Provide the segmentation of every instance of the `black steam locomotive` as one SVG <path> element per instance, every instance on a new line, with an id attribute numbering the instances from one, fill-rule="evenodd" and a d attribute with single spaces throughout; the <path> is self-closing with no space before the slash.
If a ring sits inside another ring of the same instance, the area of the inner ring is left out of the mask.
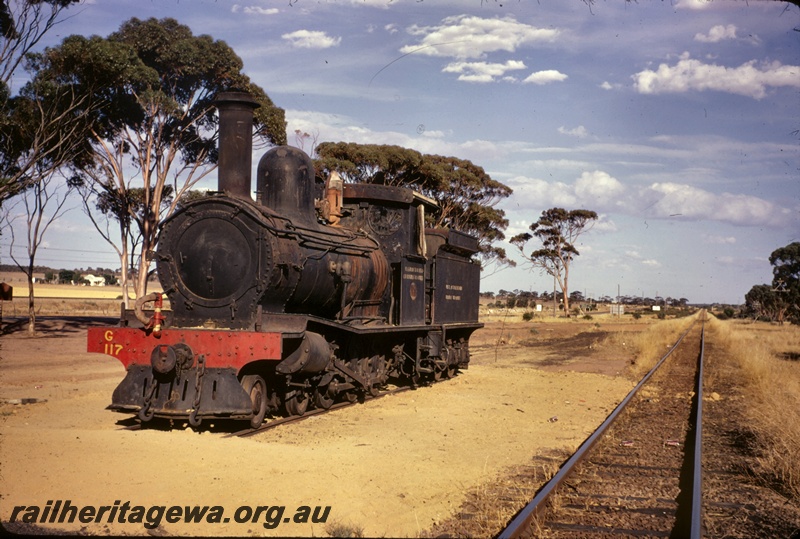
<path id="1" fill-rule="evenodd" d="M 327 409 L 337 400 L 353 401 L 375 393 L 389 382 L 417 385 L 453 376 L 469 364 L 469 338 L 478 327 L 479 265 L 471 257 L 478 251 L 477 239 L 454 230 L 425 229 L 425 212 L 437 210 L 435 202 L 407 188 L 366 184 L 343 184 L 334 174 L 323 188 L 318 188 L 311 159 L 295 147 L 274 147 L 263 156 L 257 167 L 257 201 L 250 197 L 253 110 L 257 105 L 246 93 L 228 92 L 217 97 L 220 119 L 219 192 L 188 204 L 163 224 L 155 260 L 163 291 L 138 299 L 134 311 L 124 311 L 119 326 L 91 328 L 88 337 L 88 350 L 117 357 L 128 372 L 113 394 L 110 410 L 137 414 L 143 422 L 155 417 L 182 419 L 197 427 L 204 418 L 242 419 L 258 427 L 268 413 L 304 414 L 310 406 Z M 165 295 L 171 309 L 163 308 Z"/>

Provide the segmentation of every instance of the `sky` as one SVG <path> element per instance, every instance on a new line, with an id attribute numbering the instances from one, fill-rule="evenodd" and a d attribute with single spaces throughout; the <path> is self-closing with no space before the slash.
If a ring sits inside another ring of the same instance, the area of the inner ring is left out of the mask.
<path id="1" fill-rule="evenodd" d="M 601 217 L 578 241 L 578 255 L 570 271 L 570 287 L 594 298 L 617 295 L 686 298 L 692 303 L 741 303 L 752 285 L 772 282 L 769 253 L 800 238 L 800 9 L 783 2 L 722 0 L 599 0 L 589 5 L 581 0 L 241 0 L 94 0 L 68 10 L 70 15 L 41 45 L 51 47 L 70 34 L 107 36 L 130 18 L 173 17 L 196 33 L 226 41 L 243 60 L 245 73 L 286 111 L 288 140 L 310 152 L 312 140 L 399 145 L 427 153 L 467 158 L 515 192 L 498 204 L 508 217 L 507 239 L 526 230 L 547 208 L 590 209 Z M 119 267 L 119 261 L 76 207 L 59 219 L 49 232 L 38 262 L 55 267 Z M 552 291 L 552 278 L 527 268 L 521 252 L 503 243 L 517 268 L 484 268 L 481 290 Z M 2 235 L 2 259 L 7 262 L 8 234 Z M 294 137 L 296 129 L 311 135 L 305 142 Z"/>

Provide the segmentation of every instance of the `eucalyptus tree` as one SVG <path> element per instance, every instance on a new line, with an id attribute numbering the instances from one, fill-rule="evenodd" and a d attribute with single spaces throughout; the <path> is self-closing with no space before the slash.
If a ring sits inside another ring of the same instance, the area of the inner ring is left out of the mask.
<path id="1" fill-rule="evenodd" d="M 429 226 L 449 227 L 478 236 L 483 261 L 515 264 L 506 257 L 505 250 L 493 244 L 505 238 L 503 231 L 509 226 L 504 211 L 495 207 L 501 200 L 511 195 L 513 189 L 493 179 L 479 166 L 466 159 L 423 154 L 415 150 L 393 145 L 384 145 L 322 142 L 316 147 L 317 159 L 315 164 L 318 174 L 323 176 L 335 170 L 348 183 L 369 183 L 408 187 L 435 200 L 441 210 L 435 215 L 427 216 Z"/>
<path id="2" fill-rule="evenodd" d="M 219 92 L 231 90 L 248 91 L 257 101 L 255 134 L 263 144 L 286 144 L 284 111 L 274 105 L 265 92 L 244 74 L 242 61 L 228 45 L 207 35 L 193 35 L 191 29 L 170 18 L 141 20 L 133 18 L 107 37 L 70 35 L 59 46 L 47 49 L 33 58 L 37 79 L 68 87 L 101 105 L 89 117 L 82 153 L 73 160 L 73 183 L 82 184 L 87 202 L 94 196 L 97 203 L 108 204 L 111 199 L 118 209 L 106 214 L 120 224 L 119 245 L 115 245 L 123 270 L 127 269 L 129 235 L 126 219 L 135 226 L 139 236 L 135 290 L 137 296 L 145 295 L 149 269 L 159 233 L 159 223 L 173 213 L 181 196 L 217 166 L 217 118 L 213 102 Z M 141 200 L 132 195 L 132 189 L 140 189 Z M 172 197 L 168 204 L 164 203 L 168 195 Z M 129 278 L 123 274 L 123 286 Z"/>
<path id="3" fill-rule="evenodd" d="M 9 227 L 11 238 L 9 253 L 16 266 L 25 274 L 28 288 L 28 335 L 35 336 L 36 313 L 33 276 L 37 253 L 44 240 L 45 235 L 50 226 L 69 209 L 65 206 L 67 199 L 67 191 L 66 184 L 58 176 L 55 171 L 51 170 L 19 194 L 18 199 L 22 203 L 15 205 L 24 208 L 24 213 L 10 215 L 15 208 L 8 215 L 10 225 L 18 218 L 24 219 L 25 242 L 25 257 L 18 257 L 14 252 L 18 234 L 13 225 Z"/>
<path id="4" fill-rule="evenodd" d="M 544 271 L 556 280 L 563 294 L 565 316 L 569 316 L 569 271 L 574 258 L 580 254 L 575 245 L 578 238 L 598 216 L 596 212 L 584 209 L 578 209 L 569 211 L 562 208 L 552 208 L 542 212 L 540 219 L 529 226 L 531 233 L 523 233 L 515 236 L 509 241 L 514 245 L 525 255 L 529 265 Z M 524 250 L 525 244 L 535 236 L 541 241 L 542 247 L 526 254 Z"/>
<path id="5" fill-rule="evenodd" d="M 11 90 L 13 78 L 26 63 L 26 56 L 59 21 L 64 10 L 80 0 L 5 0 L 0 3 L 0 206 L 6 200 L 32 185 L 46 172 L 39 164 L 44 161 L 51 167 L 58 166 L 73 140 L 70 136 L 69 118 L 82 106 L 83 99 L 79 96 L 65 94 L 54 100 L 54 90 L 27 85 L 22 95 L 13 96 Z M 64 105 L 67 96 L 71 105 Z"/>
<path id="6" fill-rule="evenodd" d="M 35 48 L 43 37 L 48 32 L 59 22 L 59 18 L 64 10 L 73 4 L 79 3 L 81 0 L 3 0 L 0 4 L 0 86 L 8 86 L 14 74 L 23 63 L 25 56 Z"/>
<path id="7" fill-rule="evenodd" d="M 793 242 L 785 246 L 774 250 L 768 259 L 773 267 L 773 291 L 778 295 L 780 303 L 786 306 L 786 316 L 794 324 L 800 324 L 800 242 Z"/>

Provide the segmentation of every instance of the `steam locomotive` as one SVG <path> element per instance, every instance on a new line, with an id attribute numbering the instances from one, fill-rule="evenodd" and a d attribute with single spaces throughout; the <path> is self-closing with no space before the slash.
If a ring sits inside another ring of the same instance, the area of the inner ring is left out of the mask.
<path id="1" fill-rule="evenodd" d="M 436 210 L 436 202 L 407 188 L 368 184 L 344 184 L 334 173 L 324 186 L 316 183 L 312 160 L 301 150 L 286 146 L 273 147 L 261 159 L 257 168 L 256 202 L 250 196 L 253 112 L 258 105 L 247 93 L 226 92 L 217 97 L 220 126 L 218 191 L 186 205 L 163 223 L 154 262 L 164 291 L 139 298 L 132 311 L 123 310 L 118 326 L 90 328 L 87 350 L 116 357 L 128 372 L 113 393 L 110 410 L 137 415 L 144 422 L 156 417 L 183 420 L 196 427 L 205 419 L 224 418 L 249 421 L 256 428 L 268 414 L 303 415 L 310 407 L 329 408 L 337 400 L 355 401 L 376 393 L 388 383 L 419 385 L 450 377 L 469 365 L 469 336 L 483 324 L 478 323 L 479 264 L 472 258 L 479 248 L 476 238 L 452 229 L 425 229 L 425 213 Z"/>

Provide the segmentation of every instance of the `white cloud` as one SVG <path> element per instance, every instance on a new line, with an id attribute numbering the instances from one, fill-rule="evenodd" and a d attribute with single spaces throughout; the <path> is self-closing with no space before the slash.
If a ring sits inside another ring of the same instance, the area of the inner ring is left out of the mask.
<path id="1" fill-rule="evenodd" d="M 340 141 L 364 144 L 373 144 L 379 141 L 383 144 L 397 145 L 429 154 L 463 156 L 477 163 L 503 158 L 507 152 L 494 141 L 475 139 L 462 142 L 452 142 L 444 137 L 453 134 L 437 130 L 421 130 L 417 127 L 409 132 L 402 132 L 390 130 L 378 131 L 363 127 L 350 116 L 303 110 L 286 109 L 288 139 L 293 141 L 293 134 L 296 129 L 305 132 L 318 134 L 318 141 Z"/>
<path id="2" fill-rule="evenodd" d="M 265 8 L 258 6 L 242 6 L 238 4 L 234 4 L 231 9 L 231 13 L 242 13 L 250 15 L 274 15 L 279 13 L 279 9 L 275 8 Z"/>
<path id="3" fill-rule="evenodd" d="M 716 43 L 728 39 L 736 39 L 737 35 L 736 36 L 737 29 L 735 25 L 731 24 L 726 26 L 720 25 L 716 25 L 710 29 L 707 35 L 705 34 L 698 33 L 693 37 L 697 41 L 707 43 Z"/>
<path id="4" fill-rule="evenodd" d="M 598 220 L 593 224 L 591 229 L 595 232 L 605 232 L 605 233 L 618 231 L 619 229 L 615 222 L 611 219 L 609 219 L 607 215 L 603 214 L 599 214 Z"/>
<path id="5" fill-rule="evenodd" d="M 350 0 L 351 5 L 372 7 L 388 9 L 393 0 Z"/>
<path id="6" fill-rule="evenodd" d="M 663 266 L 658 260 L 650 258 L 646 259 L 639 251 L 635 250 L 628 250 L 624 253 L 627 258 L 635 261 L 642 265 L 651 267 L 656 268 Z"/>
<path id="7" fill-rule="evenodd" d="M 588 202 L 591 201 L 601 207 L 612 207 L 616 206 L 619 199 L 625 192 L 625 187 L 617 179 L 602 171 L 596 170 L 592 172 L 583 172 L 581 176 L 576 180 L 574 187 L 574 191 L 579 200 Z"/>
<path id="8" fill-rule="evenodd" d="M 663 218 L 676 217 L 692 220 L 708 220 L 728 222 L 737 225 L 760 225 L 778 227 L 788 224 L 791 220 L 791 212 L 768 201 L 752 196 L 727 193 L 715 194 L 690 185 L 667 182 L 651 184 L 643 195 L 647 197 L 656 196 L 656 201 L 650 206 L 650 211 Z"/>
<path id="9" fill-rule="evenodd" d="M 300 30 L 293 32 L 284 34 L 280 37 L 290 42 L 292 46 L 296 48 L 323 49 L 338 46 L 341 41 L 341 37 L 334 37 L 328 36 L 325 32 L 305 30 Z"/>
<path id="10" fill-rule="evenodd" d="M 561 182 L 549 182 L 539 179 L 519 176 L 511 179 L 505 183 L 514 189 L 514 203 L 523 209 L 559 206 L 560 207 L 575 207 L 580 203 L 574 192 L 574 187 Z"/>
<path id="11" fill-rule="evenodd" d="M 451 57 L 459 59 L 482 58 L 488 53 L 500 51 L 513 52 L 519 47 L 545 41 L 553 41 L 560 32 L 555 29 L 538 28 L 516 21 L 513 17 L 495 18 L 483 18 L 475 16 L 461 15 L 443 19 L 441 24 L 433 26 L 411 26 L 407 31 L 412 35 L 421 37 L 420 43 L 401 47 L 400 52 L 405 54 L 414 53 L 439 57 Z"/>
<path id="12" fill-rule="evenodd" d="M 395 33 L 399 32 L 399 28 L 397 24 L 393 23 L 391 23 L 384 26 L 384 30 L 391 34 L 395 34 Z"/>
<path id="13" fill-rule="evenodd" d="M 702 63 L 701 61 L 690 58 L 688 53 L 684 53 L 676 65 L 672 67 L 666 64 L 661 64 L 656 71 L 648 69 L 633 75 L 635 89 L 642 94 L 681 93 L 693 90 L 698 91 L 711 90 L 732 93 L 760 99 L 766 96 L 766 88 L 785 86 L 800 88 L 800 66 L 782 65 L 779 61 L 757 65 L 755 60 L 747 62 L 738 67 L 731 68 L 723 66 Z"/>
<path id="14" fill-rule="evenodd" d="M 507 71 L 525 69 L 526 66 L 520 61 L 510 60 L 502 64 L 498 63 L 476 62 L 454 62 L 447 65 L 442 71 L 448 73 L 459 73 L 458 80 L 470 82 L 486 83 L 495 81 L 499 76 L 505 79 L 514 78 L 504 76 Z"/>
<path id="15" fill-rule="evenodd" d="M 703 238 L 704 242 L 710 244 L 736 244 L 736 238 L 732 236 L 705 235 Z"/>
<path id="16" fill-rule="evenodd" d="M 542 85 L 554 82 L 560 82 L 568 78 L 568 76 L 556 70 L 545 70 L 533 73 L 523 80 L 524 83 L 531 83 L 533 84 Z"/>
<path id="17" fill-rule="evenodd" d="M 562 126 L 558 128 L 558 132 L 561 134 L 572 136 L 579 138 L 585 138 L 588 136 L 588 132 L 586 128 L 582 125 L 572 129 L 565 128 L 567 127 Z"/>
<path id="18" fill-rule="evenodd" d="M 440 130 L 424 130 L 420 135 L 424 137 L 441 139 L 445 137 L 445 132 Z"/>
<path id="19" fill-rule="evenodd" d="M 514 189 L 514 204 L 523 209 L 558 206 L 590 209 L 597 212 L 605 212 L 659 219 L 675 219 L 687 221 L 714 221 L 743 226 L 760 226 L 779 228 L 796 225 L 798 218 L 797 212 L 760 198 L 747 195 L 727 193 L 714 193 L 691 185 L 672 182 L 656 182 L 646 186 L 627 186 L 604 171 L 596 170 L 592 172 L 584 172 L 573 183 L 553 182 L 520 176 L 511 179 L 506 183 Z M 734 238 L 721 238 L 712 241 L 724 243 L 734 243 Z"/>
<path id="20" fill-rule="evenodd" d="M 681 9 L 685 9 L 700 10 L 708 8 L 712 6 L 714 0 L 679 0 L 674 3 L 674 7 Z"/>

